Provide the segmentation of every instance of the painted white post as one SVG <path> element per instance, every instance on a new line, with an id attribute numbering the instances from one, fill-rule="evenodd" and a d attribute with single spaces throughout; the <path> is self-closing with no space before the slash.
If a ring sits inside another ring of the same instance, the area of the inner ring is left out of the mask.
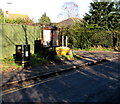
<path id="1" fill-rule="evenodd" d="M 67 46 L 68 40 L 68 36 L 66 36 L 66 48 Z"/>
<path id="2" fill-rule="evenodd" d="M 64 46 L 64 36 L 62 36 L 62 46 Z"/>

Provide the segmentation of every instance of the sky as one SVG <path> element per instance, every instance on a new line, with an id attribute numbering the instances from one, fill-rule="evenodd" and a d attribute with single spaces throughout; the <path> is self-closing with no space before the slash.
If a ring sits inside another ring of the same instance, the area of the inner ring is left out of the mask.
<path id="1" fill-rule="evenodd" d="M 7 11 L 6 10 L 10 13 L 17 14 L 22 14 L 27 15 L 36 22 L 37 22 L 40 17 L 41 19 L 42 13 L 43 15 L 46 11 L 47 16 L 49 16 L 51 20 L 51 22 L 59 22 L 63 19 L 58 16 L 62 9 L 62 5 L 66 2 L 70 2 L 72 1 L 76 3 L 78 5 L 79 9 L 79 17 L 82 18 L 85 13 L 88 13 L 90 4 L 93 1 L 91 0 L 0 0 L 0 7 L 3 11 Z M 8 4 L 8 2 L 11 3 L 13 4 Z"/>

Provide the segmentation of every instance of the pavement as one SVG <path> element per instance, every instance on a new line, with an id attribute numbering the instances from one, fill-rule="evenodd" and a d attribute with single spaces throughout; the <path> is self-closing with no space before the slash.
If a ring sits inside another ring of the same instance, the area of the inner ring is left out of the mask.
<path id="1" fill-rule="evenodd" d="M 73 52 L 77 54 L 80 58 L 76 60 L 70 60 L 62 61 L 50 64 L 45 64 L 47 65 L 33 67 L 20 70 L 13 69 L 11 72 L 2 73 L 2 85 L 4 85 L 8 83 L 13 83 L 21 81 L 32 78 L 38 76 L 49 75 L 51 73 L 55 73 L 68 70 L 75 69 L 78 67 L 82 67 L 83 66 L 95 64 L 106 60 L 112 61 L 110 60 L 115 59 L 119 57 L 120 56 L 120 52 L 96 52 L 84 51 L 80 51 L 74 50 Z"/>

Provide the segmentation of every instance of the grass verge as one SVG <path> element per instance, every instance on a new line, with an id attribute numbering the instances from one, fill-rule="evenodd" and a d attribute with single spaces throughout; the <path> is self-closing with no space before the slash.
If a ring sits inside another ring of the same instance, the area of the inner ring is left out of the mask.
<path id="1" fill-rule="evenodd" d="M 0 68 L 1 66 L 0 71 L 11 71 L 15 69 L 19 69 L 18 70 L 22 68 L 22 67 L 16 64 L 14 59 L 11 55 L 11 57 L 6 57 L 3 59 L 1 59 Z"/>
<path id="2" fill-rule="evenodd" d="M 91 47 L 86 49 L 81 49 L 77 48 L 77 50 L 75 47 L 75 50 L 86 51 L 106 51 L 113 52 L 115 50 L 111 48 L 104 48 L 100 47 L 96 48 L 95 47 Z"/>

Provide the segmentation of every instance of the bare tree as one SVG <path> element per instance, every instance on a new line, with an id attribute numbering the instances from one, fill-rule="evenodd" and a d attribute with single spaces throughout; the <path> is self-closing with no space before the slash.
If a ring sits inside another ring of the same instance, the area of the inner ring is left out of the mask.
<path id="1" fill-rule="evenodd" d="M 79 17 L 79 9 L 78 5 L 74 2 L 66 2 L 62 5 L 62 9 L 60 10 L 62 10 L 60 14 L 59 12 L 58 18 L 59 17 L 63 16 L 64 18 L 75 17 Z"/>

